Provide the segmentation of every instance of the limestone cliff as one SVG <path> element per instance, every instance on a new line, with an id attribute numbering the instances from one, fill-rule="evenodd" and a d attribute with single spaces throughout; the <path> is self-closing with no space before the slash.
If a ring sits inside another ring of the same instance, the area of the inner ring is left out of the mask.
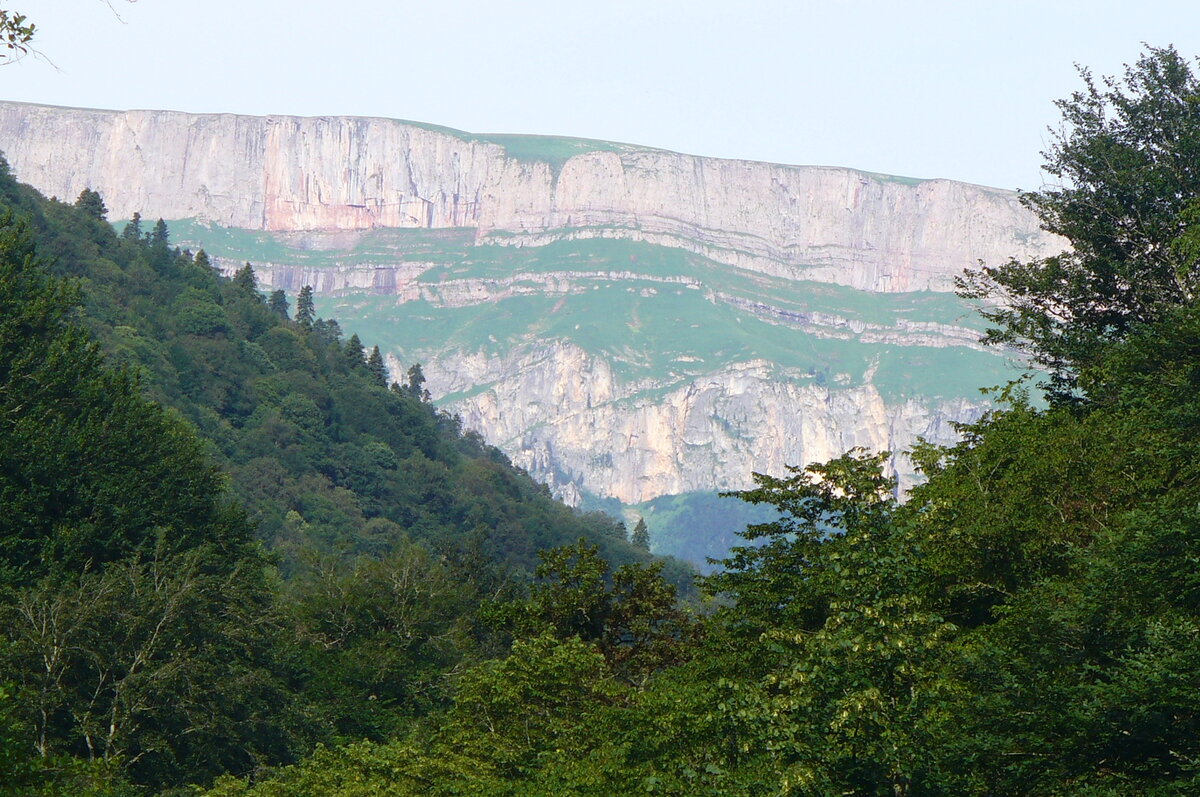
<path id="1" fill-rule="evenodd" d="M 708 158 L 609 143 L 548 139 L 546 148 L 566 146 L 572 157 L 513 157 L 502 143 L 457 131 L 378 118 L 197 115 L 163 111 L 98 111 L 0 102 L 0 146 L 19 177 L 51 195 L 71 198 L 87 187 L 100 191 L 115 219 L 139 212 L 171 219 L 198 218 L 229 227 L 277 231 L 337 229 L 469 227 L 483 240 L 509 244 L 539 243 L 565 235 L 618 237 L 689 249 L 721 263 L 780 276 L 832 282 L 875 291 L 905 291 L 947 287 L 948 278 L 981 259 L 991 261 L 1050 253 L 1059 244 L 1043 235 L 1012 193 L 945 180 L 906 180 L 839 168 L 790 166 Z"/>
<path id="2" fill-rule="evenodd" d="M 316 286 L 319 309 L 385 349 L 397 378 L 412 361 L 422 361 L 434 396 L 570 501 L 585 491 L 635 504 L 665 494 L 746 486 L 751 471 L 780 472 L 784 465 L 827 459 L 854 445 L 902 451 L 919 436 L 942 442 L 953 438 L 952 422 L 974 419 L 984 406 L 975 387 L 1002 382 L 1014 372 L 1001 353 L 981 349 L 973 311 L 947 292 L 953 275 L 976 264 L 1059 251 L 1062 242 L 1044 234 L 1011 192 L 944 180 L 909 180 L 841 168 L 788 166 L 706 158 L 609 142 L 475 134 L 378 118 L 195 115 L 162 111 L 97 111 L 0 102 L 0 146 L 17 175 L 50 195 L 73 199 L 84 187 L 100 191 L 114 220 L 140 213 L 170 220 L 174 242 L 206 249 L 227 270 L 252 260 L 264 288 Z M 899 456 L 892 465 L 905 480 L 912 467 Z"/>
<path id="3" fill-rule="evenodd" d="M 712 372 L 681 380 L 663 392 L 654 384 L 631 384 L 616 378 L 607 363 L 568 343 L 535 344 L 492 362 L 480 357 L 436 361 L 427 373 L 435 386 L 462 384 L 464 376 L 489 388 L 453 403 L 468 427 L 483 429 L 513 453 L 515 462 L 551 485 L 568 500 L 576 499 L 580 487 L 636 505 L 662 495 L 749 486 L 751 472 L 783 474 L 785 465 L 830 459 L 857 445 L 872 450 L 906 450 L 921 437 L 932 440 L 952 440 L 951 422 L 975 419 L 985 406 L 978 398 L 912 399 L 889 403 L 872 383 L 840 389 L 813 384 L 804 373 L 781 373 L 773 363 L 757 361 L 735 363 Z M 891 463 L 904 485 L 913 484 L 912 462 L 899 455 Z"/>

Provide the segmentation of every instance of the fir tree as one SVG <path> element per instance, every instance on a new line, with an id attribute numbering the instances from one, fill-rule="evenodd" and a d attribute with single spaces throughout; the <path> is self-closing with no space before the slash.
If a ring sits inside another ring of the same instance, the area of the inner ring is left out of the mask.
<path id="1" fill-rule="evenodd" d="M 295 320 L 303 326 L 307 328 L 311 328 L 315 319 L 315 307 L 313 297 L 313 287 L 306 285 L 301 288 L 297 299 Z"/>
<path id="2" fill-rule="evenodd" d="M 365 361 L 365 355 L 364 348 L 358 335 L 353 333 L 346 343 L 345 358 L 347 365 L 351 370 L 359 368 L 363 366 Z"/>
<path id="3" fill-rule="evenodd" d="M 428 390 L 424 389 L 425 378 L 420 363 L 416 363 L 407 371 L 408 379 L 408 390 L 411 395 L 418 399 L 426 402 L 430 400 L 431 396 Z"/>
<path id="4" fill-rule="evenodd" d="M 79 208 L 95 218 L 102 221 L 106 219 L 107 209 L 100 194 L 88 188 L 84 188 L 75 202 L 75 207 Z"/>
<path id="5" fill-rule="evenodd" d="M 367 362 L 367 368 L 371 375 L 373 381 L 380 386 L 387 387 L 389 377 L 389 373 L 384 360 L 377 345 L 373 347 Z"/>
<path id="6" fill-rule="evenodd" d="M 647 552 L 650 552 L 650 537 L 647 525 L 644 518 L 639 517 L 631 536 L 630 542 L 634 547 Z"/>
<path id="7" fill-rule="evenodd" d="M 285 291 L 278 289 L 271 292 L 268 301 L 268 308 L 282 319 L 287 320 L 289 317 L 288 313 L 289 307 Z"/>
<path id="8" fill-rule="evenodd" d="M 159 218 L 154 227 L 150 239 L 152 244 L 166 246 L 169 242 L 169 233 L 167 225 L 163 219 Z"/>
<path id="9" fill-rule="evenodd" d="M 123 230 L 122 237 L 127 240 L 137 241 L 141 240 L 141 217 L 139 212 L 135 212 L 132 217 Z"/>
<path id="10" fill-rule="evenodd" d="M 236 272 L 233 279 L 233 283 L 249 295 L 259 298 L 256 276 L 252 266 L 248 261 L 244 266 Z"/>

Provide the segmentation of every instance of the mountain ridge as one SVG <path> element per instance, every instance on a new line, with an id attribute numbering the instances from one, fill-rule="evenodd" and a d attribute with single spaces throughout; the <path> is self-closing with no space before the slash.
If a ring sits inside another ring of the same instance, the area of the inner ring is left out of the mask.
<path id="1" fill-rule="evenodd" d="M 1014 192 L 948 180 L 896 178 L 849 168 L 793 166 L 703 157 L 598 140 L 475 134 L 375 117 L 270 117 L 78 110 L 0 102 L 0 144 L 19 176 L 48 194 L 70 197 L 87 187 L 101 192 L 115 219 L 139 212 L 168 219 L 176 243 L 205 250 L 227 274 L 251 260 L 266 287 L 295 292 L 306 283 L 316 287 L 318 308 L 381 346 L 397 379 L 412 362 L 422 362 L 434 399 L 497 444 L 518 464 L 576 504 L 592 496 L 636 504 L 684 491 L 747 487 L 751 474 L 830 458 L 855 445 L 901 452 L 921 437 L 950 443 L 954 423 L 974 420 L 988 405 L 976 385 L 1005 383 L 1021 370 L 1006 352 L 978 345 L 982 324 L 971 306 L 950 294 L 954 276 L 977 264 L 1060 252 L 1063 242 L 1043 232 Z M 911 485 L 913 465 L 897 455 L 888 467 Z"/>

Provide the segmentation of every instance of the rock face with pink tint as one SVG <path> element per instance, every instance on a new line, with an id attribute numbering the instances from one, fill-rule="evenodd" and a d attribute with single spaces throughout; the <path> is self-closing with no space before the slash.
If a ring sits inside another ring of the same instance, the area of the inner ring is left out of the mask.
<path id="1" fill-rule="evenodd" d="M 0 102 L 0 145 L 17 175 L 49 195 L 72 198 L 87 186 L 102 193 L 114 219 L 139 212 L 171 219 L 196 218 L 229 227 L 275 231 L 469 227 L 483 240 L 517 244 L 540 243 L 566 235 L 620 237 L 687 249 L 739 268 L 884 292 L 948 288 L 950 277 L 978 262 L 1049 254 L 1062 244 L 1041 232 L 1011 192 L 944 180 L 906 181 L 842 168 L 789 166 L 708 158 L 603 142 L 546 139 L 548 148 L 567 149 L 543 160 L 509 155 L 506 146 L 471 134 L 379 118 L 198 115 L 161 111 L 98 111 Z"/>
<path id="2" fill-rule="evenodd" d="M 981 349 L 978 318 L 947 291 L 963 268 L 1059 252 L 1064 243 L 1043 233 L 1012 192 L 945 180 L 910 180 L 842 168 L 792 166 L 707 158 L 608 142 L 529 136 L 487 136 L 379 118 L 198 115 L 161 111 L 98 111 L 0 102 L 0 147 L 18 178 L 68 201 L 87 188 L 99 191 L 116 221 L 136 213 L 171 221 L 173 242 L 205 250 L 227 271 L 253 260 L 262 287 L 295 290 L 314 285 L 322 311 L 383 348 L 397 378 L 414 361 L 423 362 L 429 388 L 443 404 L 571 502 L 588 493 L 637 504 L 662 495 L 748 486 L 751 471 L 781 473 L 784 466 L 832 458 L 851 446 L 901 451 L 921 437 L 947 443 L 957 422 L 974 419 L 987 405 L 976 389 L 1014 376 L 1002 353 Z M 913 477 L 911 462 L 897 455 L 891 465 L 906 484 Z"/>

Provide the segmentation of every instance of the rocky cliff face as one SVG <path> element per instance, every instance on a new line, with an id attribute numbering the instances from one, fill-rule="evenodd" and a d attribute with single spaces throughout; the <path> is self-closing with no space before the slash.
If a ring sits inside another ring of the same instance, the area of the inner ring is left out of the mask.
<path id="1" fill-rule="evenodd" d="M 139 211 L 170 219 L 198 218 L 228 227 L 276 231 L 338 229 L 470 227 L 490 243 L 537 244 L 566 235 L 618 237 L 689 249 L 718 262 L 784 277 L 832 282 L 874 291 L 905 291 L 947 287 L 947 278 L 978 262 L 1047 254 L 1058 245 L 1041 233 L 1012 193 L 944 180 L 911 181 L 837 168 L 788 166 L 700 157 L 601 142 L 576 142 L 574 157 L 512 157 L 502 144 L 460 132 L 376 118 L 197 115 L 160 111 L 111 112 L 0 103 L 0 145 L 19 177 L 51 195 L 74 197 L 86 186 L 102 192 L 114 219 Z"/>
<path id="2" fill-rule="evenodd" d="M 888 402 L 871 383 L 843 388 L 812 384 L 806 373 L 781 373 L 775 364 L 759 360 L 735 363 L 676 383 L 665 391 L 616 379 L 607 363 L 572 345 L 556 341 L 515 351 L 502 359 L 469 358 L 438 360 L 429 374 L 434 385 L 460 385 L 465 378 L 490 387 L 453 404 L 468 426 L 485 430 L 514 454 L 514 461 L 542 479 L 570 501 L 577 501 L 580 487 L 635 505 L 663 495 L 748 486 L 750 472 L 784 474 L 784 465 L 828 460 L 857 445 L 870 450 L 906 450 L 920 438 L 952 440 L 951 422 L 977 418 L 984 403 L 966 398 Z M 913 482 L 913 468 L 907 458 L 895 457 L 893 470 L 907 486 Z"/>
<path id="3" fill-rule="evenodd" d="M 784 465 L 827 459 L 853 445 L 901 451 L 917 438 L 952 440 L 952 422 L 973 419 L 983 408 L 975 387 L 1001 382 L 1013 372 L 1002 356 L 980 348 L 972 311 L 946 292 L 954 275 L 978 262 L 1046 255 L 1062 245 L 1042 232 L 1012 193 L 945 180 L 909 180 L 838 168 L 789 166 L 704 158 L 607 142 L 480 135 L 384 119 L 253 117 L 148 111 L 111 112 L 0 103 L 0 146 L 18 176 L 48 194 L 71 199 L 87 186 L 102 193 L 114 220 L 139 213 L 169 219 L 175 242 L 205 249 L 226 269 L 251 259 L 265 287 L 316 286 L 319 310 L 387 350 L 396 377 L 415 359 L 424 363 L 430 389 L 453 411 L 571 501 L 585 491 L 635 504 L 665 494 L 746 486 L 751 471 L 780 473 Z M 895 459 L 897 473 L 910 476 L 906 459 Z"/>

